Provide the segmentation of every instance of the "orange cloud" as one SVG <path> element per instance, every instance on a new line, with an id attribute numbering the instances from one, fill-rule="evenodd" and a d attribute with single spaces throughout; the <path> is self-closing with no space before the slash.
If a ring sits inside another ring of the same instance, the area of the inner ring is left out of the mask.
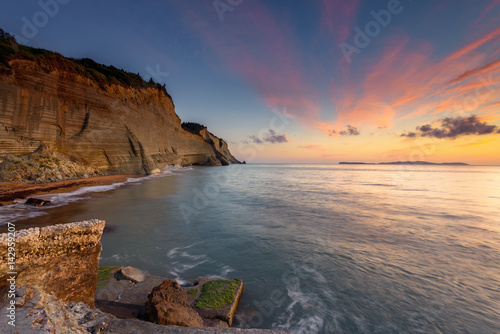
<path id="1" fill-rule="evenodd" d="M 338 114 L 337 121 L 331 125 L 337 129 L 347 124 L 378 126 L 392 126 L 396 120 L 415 118 L 435 114 L 450 113 L 460 115 L 469 112 L 479 113 L 484 106 L 499 97 L 497 85 L 500 81 L 500 59 L 492 60 L 492 55 L 480 50 L 487 43 L 495 43 L 500 38 L 500 27 L 467 45 L 440 61 L 433 61 L 433 48 L 429 43 L 410 44 L 408 37 L 392 38 L 392 42 L 386 46 L 385 51 L 376 59 L 363 77 L 350 79 L 343 91 L 357 92 L 356 96 L 348 95 L 340 99 L 333 98 Z M 342 89 L 338 85 L 335 90 Z"/>
<path id="2" fill-rule="evenodd" d="M 322 150 L 324 149 L 322 145 L 305 145 L 303 146 L 297 146 L 300 148 L 311 150 Z"/>
<path id="3" fill-rule="evenodd" d="M 500 36 L 500 27 L 499 27 L 475 41 L 463 47 L 459 50 L 452 54 L 447 58 L 447 61 L 451 61 L 459 58 L 471 52 L 476 50 L 484 44 L 493 40 Z"/>
<path id="4" fill-rule="evenodd" d="M 447 83 L 451 85 L 462 81 L 468 78 L 478 75 L 491 69 L 497 68 L 500 64 L 500 59 L 499 59 L 477 68 L 465 72 L 454 79 L 451 80 Z"/>
<path id="5" fill-rule="evenodd" d="M 470 143 L 462 144 L 456 146 L 462 147 L 477 146 L 478 146 L 487 144 L 495 140 L 493 139 L 483 139 L 485 140 L 481 140 Z"/>

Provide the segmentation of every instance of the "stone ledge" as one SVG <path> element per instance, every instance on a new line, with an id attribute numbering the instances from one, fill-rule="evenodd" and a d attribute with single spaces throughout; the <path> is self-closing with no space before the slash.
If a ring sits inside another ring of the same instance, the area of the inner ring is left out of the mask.
<path id="1" fill-rule="evenodd" d="M 15 232 L 16 264 L 20 264 L 27 261 L 32 262 L 37 258 L 47 256 L 59 256 L 65 253 L 69 253 L 82 250 L 88 247 L 94 247 L 100 243 L 100 240 L 105 224 L 104 220 L 93 220 L 54 225 L 43 227 L 38 227 L 20 230 Z M 7 250 L 8 242 L 8 234 L 3 232 L 0 236 L 0 248 Z M 7 252 L 3 252 L 0 261 L 0 271 L 7 262 Z"/>
<path id="2" fill-rule="evenodd" d="M 102 247 L 100 240 L 105 224 L 103 220 L 90 220 L 86 221 L 33 228 L 16 231 L 15 246 L 16 257 L 14 270 L 9 270 L 8 261 L 8 233 L 0 234 L 0 248 L 3 252 L 0 261 L 0 299 L 6 299 L 7 279 L 11 271 L 16 272 L 16 287 L 36 287 L 55 296 L 65 302 L 83 302 L 94 307 L 94 295 L 96 287 L 98 260 Z"/>

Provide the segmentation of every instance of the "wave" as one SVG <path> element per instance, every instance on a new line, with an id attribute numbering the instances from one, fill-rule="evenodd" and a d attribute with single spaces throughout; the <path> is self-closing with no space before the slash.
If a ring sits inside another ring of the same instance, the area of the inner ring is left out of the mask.
<path id="1" fill-rule="evenodd" d="M 38 198 L 50 201 L 53 205 L 49 207 L 35 207 L 24 205 L 26 201 L 25 199 L 19 200 L 15 200 L 13 204 L 0 207 L 0 225 L 5 225 L 10 222 L 14 222 L 23 219 L 28 219 L 37 217 L 45 214 L 47 209 L 63 206 L 70 203 L 89 199 L 91 194 L 111 191 L 127 185 L 131 185 L 138 184 L 151 179 L 168 176 L 180 171 L 191 170 L 191 167 L 172 166 L 164 169 L 161 173 L 135 178 L 129 178 L 123 182 L 114 183 L 110 185 L 103 185 L 83 187 L 71 192 L 36 196 Z"/>
<path id="2" fill-rule="evenodd" d="M 282 313 L 278 316 L 276 321 L 272 324 L 272 328 L 282 330 L 296 334 L 306 334 L 329 333 L 331 329 L 336 329 L 340 328 L 338 321 L 343 315 L 328 308 L 327 304 L 335 304 L 336 299 L 332 291 L 329 290 L 324 276 L 315 269 L 305 265 L 299 266 L 293 265 L 292 273 L 283 279 L 285 289 L 289 298 L 289 301 Z M 324 287 L 323 291 L 320 293 L 313 292 L 305 286 L 311 285 Z"/>
<path id="3" fill-rule="evenodd" d="M 193 248 L 198 242 L 184 247 L 177 247 L 169 250 L 166 255 L 171 260 L 169 274 L 181 285 L 185 285 L 190 283 L 190 279 L 196 278 L 198 276 L 211 277 L 224 279 L 228 279 L 228 273 L 236 271 L 228 265 L 222 263 L 211 258 L 205 254 L 192 254 L 185 250 Z M 189 271 L 204 264 L 209 264 L 210 271 L 215 270 L 215 272 L 204 273 L 199 271 L 194 274 L 189 274 Z"/>

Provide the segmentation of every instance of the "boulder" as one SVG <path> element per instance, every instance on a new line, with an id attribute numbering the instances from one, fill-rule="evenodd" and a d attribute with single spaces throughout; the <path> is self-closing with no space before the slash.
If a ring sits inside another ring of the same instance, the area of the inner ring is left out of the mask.
<path id="1" fill-rule="evenodd" d="M 146 304 L 146 314 L 150 321 L 162 325 L 174 325 L 188 327 L 203 327 L 203 320 L 197 312 L 190 307 L 187 300 L 187 296 L 176 281 L 172 280 L 165 280 L 162 284 L 154 288 L 148 296 L 148 301 Z"/>
<path id="2" fill-rule="evenodd" d="M 131 281 L 134 283 L 138 283 L 144 281 L 144 280 L 146 276 L 142 270 L 132 267 L 128 266 L 120 269 L 116 274 L 117 279 L 120 280 L 124 279 L 127 280 Z"/>
<path id="3" fill-rule="evenodd" d="M 27 205 L 35 206 L 38 207 L 47 206 L 51 206 L 52 204 L 52 202 L 51 201 L 35 198 L 28 198 L 25 203 Z"/>

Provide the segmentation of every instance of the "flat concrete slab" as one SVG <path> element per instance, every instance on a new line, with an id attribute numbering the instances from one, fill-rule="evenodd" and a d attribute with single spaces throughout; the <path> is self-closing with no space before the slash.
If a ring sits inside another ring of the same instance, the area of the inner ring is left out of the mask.
<path id="1" fill-rule="evenodd" d="M 213 278 L 200 277 L 195 280 L 193 285 L 188 287 L 182 287 L 188 297 L 188 302 L 192 308 L 196 310 L 200 316 L 204 319 L 207 327 L 221 327 L 225 326 L 220 322 L 225 322 L 229 328 L 232 324 L 233 320 L 243 289 L 243 283 L 240 279 L 228 280 Z"/>

